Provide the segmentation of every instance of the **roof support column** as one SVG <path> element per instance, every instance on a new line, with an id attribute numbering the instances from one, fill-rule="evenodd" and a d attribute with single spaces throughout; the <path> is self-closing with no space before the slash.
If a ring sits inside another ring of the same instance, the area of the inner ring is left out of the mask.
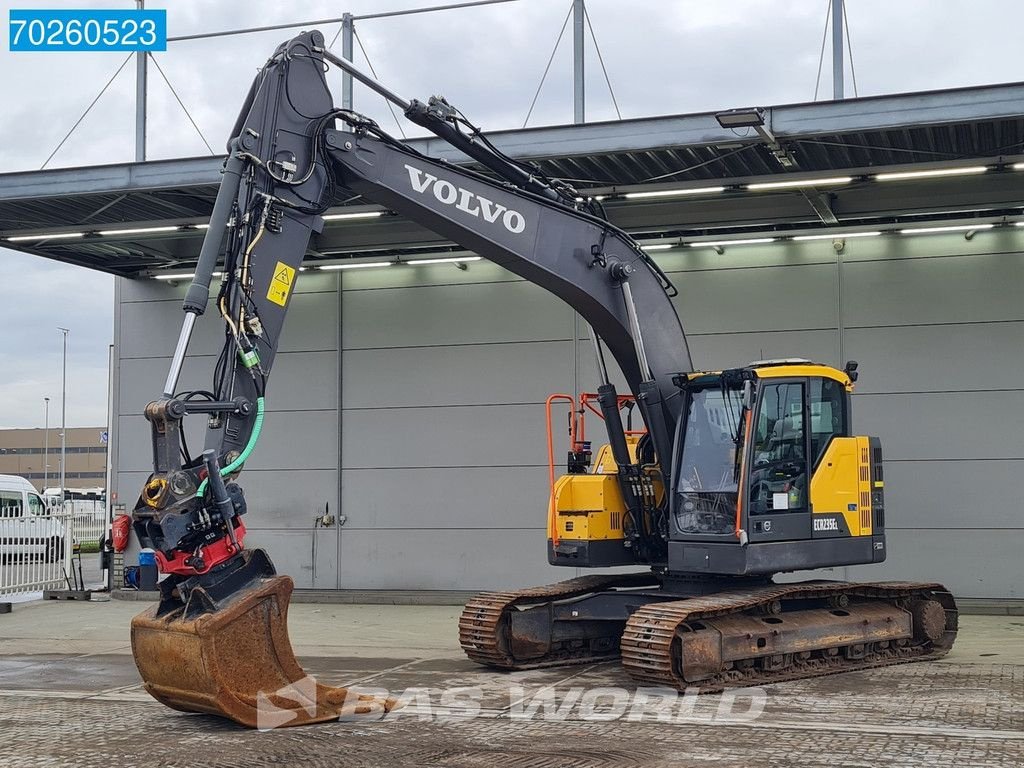
<path id="1" fill-rule="evenodd" d="M 147 69 L 148 52 L 141 50 L 136 53 L 136 103 L 135 126 L 135 162 L 143 162 L 146 158 Z M 144 0 L 136 0 L 137 10 L 144 10 Z"/>
<path id="2" fill-rule="evenodd" d="M 832 4 L 832 56 L 833 84 L 833 99 L 840 100 L 844 98 L 844 4 L 843 0 L 831 0 Z"/>
<path id="3" fill-rule="evenodd" d="M 573 0 L 573 53 L 574 59 L 573 72 L 574 94 L 574 123 L 580 124 L 585 122 L 585 83 L 584 79 L 585 39 L 584 33 L 585 27 L 585 0 Z"/>
<path id="4" fill-rule="evenodd" d="M 353 60 L 354 16 L 350 13 L 343 14 L 341 37 L 342 37 L 342 58 L 350 62 Z M 343 72 L 342 79 L 342 108 L 350 110 L 353 108 L 353 76 L 347 72 Z"/>

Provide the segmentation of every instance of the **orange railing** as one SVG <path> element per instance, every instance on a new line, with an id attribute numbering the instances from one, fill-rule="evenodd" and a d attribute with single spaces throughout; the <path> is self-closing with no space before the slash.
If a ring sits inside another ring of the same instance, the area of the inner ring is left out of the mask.
<path id="1" fill-rule="evenodd" d="M 552 410 L 555 402 L 566 402 L 569 406 L 568 430 L 570 441 L 570 449 L 574 452 L 582 452 L 588 444 L 586 437 L 586 412 L 589 411 L 603 420 L 603 414 L 594 404 L 598 398 L 598 394 L 585 392 L 579 394 L 578 399 L 569 394 L 559 393 L 553 394 L 548 397 L 545 404 L 549 469 L 549 524 L 552 534 L 552 542 L 556 547 L 559 542 L 555 505 L 555 484 L 556 480 Z M 618 409 L 632 406 L 635 402 L 634 395 L 618 395 Z M 646 430 L 626 429 L 627 436 L 639 436 L 645 434 Z"/>

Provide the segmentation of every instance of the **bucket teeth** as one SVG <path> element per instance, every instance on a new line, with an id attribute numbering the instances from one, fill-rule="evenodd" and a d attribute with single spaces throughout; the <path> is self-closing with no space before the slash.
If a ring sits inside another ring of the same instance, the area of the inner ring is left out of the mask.
<path id="1" fill-rule="evenodd" d="M 264 729 L 331 721 L 358 715 L 383 714 L 395 707 L 394 699 L 381 699 L 344 688 L 324 686 L 303 671 L 295 658 L 287 635 L 287 613 L 294 582 L 286 575 L 262 579 L 235 596 L 218 610 L 187 619 L 182 608 L 159 616 L 157 606 L 135 617 L 130 628 L 133 655 L 147 691 L 160 702 L 177 710 L 218 715 L 249 727 Z"/>

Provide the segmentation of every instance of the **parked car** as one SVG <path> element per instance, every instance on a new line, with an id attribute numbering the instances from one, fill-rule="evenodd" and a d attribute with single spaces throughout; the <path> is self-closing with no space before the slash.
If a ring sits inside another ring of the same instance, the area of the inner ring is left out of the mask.
<path id="1" fill-rule="evenodd" d="M 16 556 L 41 556 L 50 562 L 60 561 L 64 555 L 66 530 L 64 522 L 48 510 L 42 499 L 30 482 L 21 477 L 12 475 L 0 475 L 0 559 L 7 560 Z"/>

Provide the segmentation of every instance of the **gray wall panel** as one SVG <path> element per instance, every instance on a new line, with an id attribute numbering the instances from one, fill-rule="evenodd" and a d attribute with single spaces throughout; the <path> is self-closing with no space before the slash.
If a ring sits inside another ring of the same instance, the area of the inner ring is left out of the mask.
<path id="1" fill-rule="evenodd" d="M 1024 458 L 1024 392 L 939 393 L 880 395 L 856 395 L 852 398 L 855 428 L 859 434 L 877 435 L 881 440 L 884 454 L 888 459 L 945 459 Z"/>
<path id="2" fill-rule="evenodd" d="M 341 548 L 341 587 L 352 589 L 447 589 L 466 590 L 505 589 L 537 585 L 572 577 L 572 570 L 563 567 L 555 568 L 547 564 L 543 529 L 532 530 L 408 530 L 342 531 Z"/>
<path id="3" fill-rule="evenodd" d="M 332 515 L 337 512 L 338 471 L 334 469 L 316 470 L 257 470 L 250 467 L 243 471 L 238 480 L 245 492 L 247 503 L 246 525 L 250 530 L 270 528 L 283 529 L 301 529 L 313 527 L 314 519 L 323 514 L 328 503 Z"/>
<path id="4" fill-rule="evenodd" d="M 732 269 L 687 273 L 675 280 L 680 295 L 674 301 L 685 329 L 692 333 L 830 328 L 836 326 L 836 268 L 832 265 L 815 264 L 742 270 Z"/>
<path id="5" fill-rule="evenodd" d="M 122 341 L 120 353 L 122 358 L 169 356 L 173 352 L 180 330 L 183 316 L 180 303 L 176 301 L 127 302 L 121 305 Z M 279 351 L 296 351 L 337 349 L 337 293 L 297 293 L 292 296 L 285 325 L 279 345 Z M 224 341 L 222 321 L 212 303 L 207 311 L 198 319 L 189 349 L 191 355 L 218 355 Z"/>
<path id="6" fill-rule="evenodd" d="M 688 336 L 691 357 L 696 370 L 716 370 L 744 365 L 756 360 L 801 357 L 820 362 L 834 364 L 838 363 L 839 345 L 838 331 L 830 330 L 814 331 L 784 331 L 769 333 L 750 333 L 695 335 Z"/>
<path id="7" fill-rule="evenodd" d="M 994 530 L 894 530 L 887 536 L 888 558 L 885 563 L 872 566 L 855 566 L 848 569 L 850 578 L 856 580 L 909 580 L 942 583 L 958 597 L 987 598 L 1024 598 L 1024 586 L 1021 581 L 1021 550 L 1024 545 L 1024 531 L 1005 532 Z"/>
<path id="8" fill-rule="evenodd" d="M 312 410 L 335 409 L 337 405 L 337 352 L 282 352 L 276 357 L 272 377 L 272 384 L 268 389 L 267 410 Z M 170 358 L 123 359 L 121 365 L 120 414 L 141 414 L 147 403 L 160 396 L 170 363 Z M 192 356 L 186 361 L 178 386 L 179 393 L 194 389 L 211 389 L 215 356 Z M 189 421 L 202 422 L 203 416 L 192 416 Z"/>
<path id="9" fill-rule="evenodd" d="M 1024 530 L 1024 517 L 1020 510 L 1019 482 L 1024 472 L 1024 460 L 983 461 L 958 460 L 954 462 L 944 461 L 925 461 L 885 462 L 886 523 L 889 528 L 956 529 L 994 528 Z"/>
<path id="10" fill-rule="evenodd" d="M 274 412 L 266 413 L 261 437 L 247 464 L 250 469 L 335 469 L 337 465 L 337 419 L 335 411 Z M 119 471 L 152 471 L 152 449 L 150 426 L 142 415 L 128 414 L 119 416 L 119 436 L 121 443 Z M 203 443 L 206 422 L 195 420 L 187 425 L 189 446 L 194 453 L 198 453 Z"/>
<path id="11" fill-rule="evenodd" d="M 859 393 L 969 390 L 986 389 L 1019 389 L 1024 383 L 1024 355 L 1007 353 L 1024 342 L 1024 322 L 1006 322 L 857 329 L 847 330 L 845 337 L 845 352 L 847 357 L 861 363 L 861 375 L 856 387 Z"/>
<path id="12" fill-rule="evenodd" d="M 466 286 L 460 285 L 344 292 L 342 315 L 342 337 L 345 350 L 350 349 L 564 339 L 572 338 L 572 315 L 569 308 L 535 285 L 520 281 Z"/>
<path id="13" fill-rule="evenodd" d="M 160 301 L 171 300 L 176 303 L 179 311 L 190 281 L 176 281 L 173 285 L 169 282 L 143 279 L 115 278 L 120 282 L 121 303 Z M 302 271 L 294 287 L 294 293 L 323 292 L 333 292 L 337 290 L 338 277 L 337 273 L 310 271 Z M 219 279 L 215 278 L 210 292 L 215 296 L 219 287 Z"/>
<path id="14" fill-rule="evenodd" d="M 847 327 L 931 323 L 950 323 L 1024 319 L 1024 304 L 1020 299 L 1021 287 L 1024 283 L 1024 253 L 970 255 L 951 257 L 871 262 L 854 262 L 843 264 L 843 318 Z"/>
<path id="15" fill-rule="evenodd" d="M 345 468 L 500 466 L 547 466 L 546 431 L 543 408 L 535 404 L 345 411 L 342 447 Z"/>
<path id="16" fill-rule="evenodd" d="M 307 530 L 253 530 L 246 537 L 246 546 L 253 548 L 264 548 L 277 568 L 278 572 L 292 577 L 297 588 L 312 588 L 314 584 L 313 535 L 315 531 L 311 528 Z M 332 531 L 328 531 L 332 539 L 336 534 Z M 337 580 L 332 579 L 331 588 Z M 317 561 L 323 561 L 318 556 Z"/>
<path id="17" fill-rule="evenodd" d="M 268 412 L 265 417 L 262 435 L 247 464 L 252 469 L 332 469 L 338 467 L 338 420 L 336 411 L 327 410 L 323 411 Z"/>
<path id="18" fill-rule="evenodd" d="M 542 403 L 551 392 L 564 389 L 572 378 L 572 341 L 513 343 L 376 350 L 351 350 L 343 353 L 344 408 L 403 407 L 425 405 L 456 405 L 527 402 Z"/>
<path id="19" fill-rule="evenodd" d="M 120 308 L 120 319 L 122 330 L 122 339 L 119 351 L 121 359 L 171 356 L 181 328 L 183 317 L 180 301 L 154 301 L 147 302 L 133 302 L 123 303 Z M 196 355 L 214 355 L 218 353 L 223 339 L 222 322 L 212 304 L 197 321 L 189 349 L 190 353 Z"/>
<path id="20" fill-rule="evenodd" d="M 546 524 L 549 481 L 547 467 L 456 467 L 421 469 L 347 469 L 342 474 L 342 513 L 346 515 L 345 531 L 358 530 L 417 528 L 442 529 L 536 528 Z"/>

